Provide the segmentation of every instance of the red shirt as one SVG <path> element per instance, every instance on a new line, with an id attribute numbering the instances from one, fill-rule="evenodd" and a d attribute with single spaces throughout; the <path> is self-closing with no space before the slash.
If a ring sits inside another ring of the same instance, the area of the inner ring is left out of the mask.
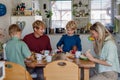
<path id="1" fill-rule="evenodd" d="M 45 50 L 50 50 L 51 51 L 52 50 L 49 37 L 45 34 L 42 35 L 44 36 L 39 36 L 41 37 L 37 38 L 33 35 L 35 34 L 33 33 L 26 35 L 23 40 L 28 46 L 31 51 L 38 53 L 40 53 L 40 51 Z"/>

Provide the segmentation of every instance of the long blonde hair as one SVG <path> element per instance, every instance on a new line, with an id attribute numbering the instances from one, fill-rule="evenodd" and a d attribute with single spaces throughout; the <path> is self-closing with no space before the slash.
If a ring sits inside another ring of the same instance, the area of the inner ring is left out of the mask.
<path id="1" fill-rule="evenodd" d="M 97 32 L 99 37 L 98 38 L 98 39 L 93 42 L 94 46 L 94 50 L 96 54 L 102 53 L 101 52 L 101 51 L 103 47 L 105 39 L 105 38 L 109 36 L 111 41 L 112 39 L 114 42 L 114 39 L 111 34 L 105 27 L 104 25 L 99 22 L 97 22 L 93 24 L 90 28 L 91 31 L 96 31 Z"/>

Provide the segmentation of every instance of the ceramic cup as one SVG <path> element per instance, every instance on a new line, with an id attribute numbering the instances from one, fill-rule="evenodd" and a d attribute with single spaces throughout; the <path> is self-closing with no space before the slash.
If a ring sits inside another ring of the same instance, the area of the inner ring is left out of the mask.
<path id="1" fill-rule="evenodd" d="M 36 53 L 36 55 L 37 61 L 43 60 L 42 59 L 42 55 L 40 53 Z"/>
<path id="2" fill-rule="evenodd" d="M 75 53 L 75 57 L 78 58 L 80 57 L 81 53 L 81 51 L 76 51 Z"/>
<path id="3" fill-rule="evenodd" d="M 45 56 L 48 56 L 50 52 L 49 50 L 45 50 L 44 53 Z"/>
<path id="4" fill-rule="evenodd" d="M 51 62 L 52 60 L 52 56 L 48 56 L 50 55 L 46 56 L 46 60 L 47 62 Z"/>

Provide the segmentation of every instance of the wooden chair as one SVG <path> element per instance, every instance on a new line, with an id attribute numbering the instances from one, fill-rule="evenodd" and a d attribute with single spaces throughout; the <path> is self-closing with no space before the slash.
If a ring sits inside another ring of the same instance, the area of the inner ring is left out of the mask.
<path id="1" fill-rule="evenodd" d="M 80 69 L 76 63 L 75 65 L 75 63 L 63 60 L 56 60 L 58 61 L 54 61 L 50 63 L 47 65 L 46 66 L 44 69 L 44 76 L 45 80 L 80 80 Z"/>
<path id="2" fill-rule="evenodd" d="M 5 78 L 2 80 L 34 80 L 32 78 L 25 68 L 18 64 L 11 62 L 7 62 L 6 60 L 5 65 Z"/>

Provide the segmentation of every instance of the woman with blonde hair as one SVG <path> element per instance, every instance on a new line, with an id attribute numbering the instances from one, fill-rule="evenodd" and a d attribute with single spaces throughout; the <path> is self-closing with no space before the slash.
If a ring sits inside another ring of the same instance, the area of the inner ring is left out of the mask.
<path id="1" fill-rule="evenodd" d="M 117 80 L 119 71 L 120 71 L 119 66 L 119 62 L 118 58 L 117 47 L 115 43 L 114 39 L 111 34 L 105 27 L 104 25 L 99 22 L 97 22 L 91 26 L 90 29 L 91 35 L 95 40 L 93 42 L 94 46 L 94 50 L 97 55 L 98 55 L 98 58 L 94 58 L 90 53 L 88 50 L 85 54 L 88 58 L 89 60 L 93 62 L 98 63 L 98 71 L 99 73 L 91 77 L 90 80 Z"/>

